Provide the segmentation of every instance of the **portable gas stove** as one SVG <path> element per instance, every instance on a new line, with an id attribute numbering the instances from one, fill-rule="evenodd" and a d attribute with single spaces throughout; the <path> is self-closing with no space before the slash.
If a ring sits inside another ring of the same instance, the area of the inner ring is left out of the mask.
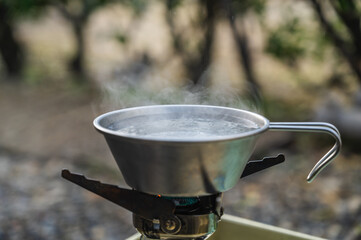
<path id="1" fill-rule="evenodd" d="M 257 136 L 267 130 L 326 132 L 334 137 L 336 142 L 329 152 L 317 163 L 308 176 L 308 182 L 312 181 L 322 169 L 334 159 L 338 153 L 341 146 L 339 131 L 332 125 L 327 123 L 271 123 L 263 117 L 254 113 L 236 109 L 210 106 L 194 105 L 162 105 L 125 109 L 112 112 L 100 116 L 93 121 L 96 129 L 103 133 L 115 159 L 127 183 L 133 189 L 127 189 L 93 180 L 88 179 L 81 175 L 72 173 L 68 170 L 62 170 L 62 177 L 132 212 L 133 216 L 133 225 L 141 234 L 142 240 L 163 239 L 175 240 L 180 239 L 197 240 L 206 239 L 214 233 L 223 213 L 221 205 L 222 199 L 222 193 L 233 187 L 239 179 L 286 161 L 282 153 L 275 157 L 268 157 L 261 160 L 249 161 Z"/>
<path id="2" fill-rule="evenodd" d="M 104 198 L 132 212 L 133 214 L 133 225 L 143 235 L 143 239 L 205 239 L 215 231 L 223 213 L 221 205 L 222 197 L 222 193 L 218 193 L 207 196 L 183 197 L 170 197 L 159 195 L 153 195 L 129 189 L 124 189 L 114 185 L 107 184 L 94 180 L 88 179 L 82 175 L 72 173 L 68 170 L 62 170 L 62 177 Z M 277 157 L 265 158 L 259 161 L 249 161 L 241 177 L 245 177 L 249 175 L 280 163 L 284 162 L 284 156 L 280 154 Z"/>

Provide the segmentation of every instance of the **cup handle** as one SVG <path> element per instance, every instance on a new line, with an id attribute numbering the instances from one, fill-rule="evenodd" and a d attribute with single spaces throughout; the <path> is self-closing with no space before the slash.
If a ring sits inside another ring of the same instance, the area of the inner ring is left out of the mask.
<path id="1" fill-rule="evenodd" d="M 269 125 L 269 130 L 274 131 L 281 131 L 304 132 L 309 132 L 326 133 L 332 136 L 336 141 L 332 148 L 319 160 L 307 176 L 307 180 L 310 184 L 316 177 L 327 165 L 333 161 L 340 151 L 342 143 L 339 131 L 334 125 L 328 123 L 320 122 L 271 122 Z"/>

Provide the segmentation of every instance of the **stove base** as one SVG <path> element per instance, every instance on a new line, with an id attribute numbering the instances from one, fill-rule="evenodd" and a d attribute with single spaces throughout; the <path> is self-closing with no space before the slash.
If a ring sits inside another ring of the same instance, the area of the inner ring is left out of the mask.
<path id="1" fill-rule="evenodd" d="M 277 240 L 281 239 L 294 240 L 325 240 L 325 239 L 281 228 L 261 223 L 225 214 L 220 222 L 216 231 L 208 240 L 240 240 L 244 239 L 251 240 L 258 240 L 262 239 L 267 240 Z M 125 240 L 140 240 L 140 234 L 135 234 L 135 235 Z"/>
<path id="2" fill-rule="evenodd" d="M 165 219 L 151 221 L 143 218 L 133 213 L 133 224 L 138 231 L 144 235 L 141 240 L 165 239 L 172 240 L 200 240 L 207 239 L 207 237 L 214 233 L 217 227 L 220 217 L 213 213 L 197 215 L 182 215 L 178 214 Z"/>

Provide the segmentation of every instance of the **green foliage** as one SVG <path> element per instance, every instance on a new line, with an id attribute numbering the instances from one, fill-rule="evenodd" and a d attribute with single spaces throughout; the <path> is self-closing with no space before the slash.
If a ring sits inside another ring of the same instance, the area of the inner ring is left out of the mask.
<path id="1" fill-rule="evenodd" d="M 308 23 L 303 22 L 301 18 L 293 17 L 297 14 L 291 8 L 287 12 L 284 22 L 272 30 L 268 31 L 266 42 L 265 52 L 266 52 L 279 60 L 293 67 L 302 59 L 306 57 L 310 57 L 314 60 L 323 61 L 326 51 L 331 49 L 332 44 L 334 44 L 327 31 L 319 31 L 307 25 Z M 332 17 L 327 20 L 329 25 L 331 26 L 336 33 L 338 38 L 344 41 L 347 43 L 351 41 L 352 37 L 345 23 L 338 17 Z M 331 6 L 338 9 L 340 15 L 341 14 L 352 15 L 357 9 L 357 7 L 353 1 L 331 0 L 332 2 Z M 338 54 L 334 54 L 334 58 L 338 59 L 341 56 Z M 352 46 L 346 48 L 355 49 Z M 319 21 L 317 17 L 315 20 Z"/>
<path id="2" fill-rule="evenodd" d="M 93 9 L 102 6 L 111 2 L 115 2 L 115 0 L 58 0 L 59 3 L 65 4 L 82 5 L 86 7 L 87 8 L 91 8 Z"/>
<path id="3" fill-rule="evenodd" d="M 173 11 L 174 10 L 181 5 L 182 1 L 180 0 L 167 0 L 166 2 L 166 6 L 169 11 Z"/>
<path id="4" fill-rule="evenodd" d="M 11 16 L 11 17 L 15 18 L 21 16 L 28 16 L 35 17 L 40 15 L 45 8 L 45 7 L 49 5 L 51 1 L 49 0 L 0 0 L 0 4 L 4 4 L 8 10 Z"/>
<path id="5" fill-rule="evenodd" d="M 333 0 L 331 0 L 335 2 L 336 7 L 337 7 L 341 10 L 345 12 L 353 11 L 356 7 L 355 3 L 353 1 L 347 0 L 336 0 L 338 1 Z"/>
<path id="6" fill-rule="evenodd" d="M 305 121 L 310 114 L 312 110 L 312 100 L 301 102 L 295 99 L 289 99 L 286 101 L 283 99 L 279 99 L 276 97 L 268 96 L 266 95 L 263 99 L 262 105 L 262 109 L 265 115 L 266 116 L 273 121 L 284 121 L 285 118 L 289 121 Z"/>
<path id="7" fill-rule="evenodd" d="M 128 36 L 126 34 L 122 33 L 117 33 L 115 36 L 115 38 L 119 43 L 124 44 L 128 43 Z"/>
<path id="8" fill-rule="evenodd" d="M 117 1 L 120 3 L 131 8 L 137 17 L 141 15 L 147 10 L 148 6 L 151 1 L 147 0 L 119 0 L 121 1 Z"/>
<path id="9" fill-rule="evenodd" d="M 326 50 L 330 47 L 330 41 L 326 35 L 325 37 L 325 34 L 321 32 L 318 32 L 312 39 L 314 46 L 314 47 L 310 53 L 313 58 L 318 61 L 323 61 L 324 59 L 325 54 Z M 333 57 L 335 58 L 339 57 L 337 55 Z"/>
<path id="10" fill-rule="evenodd" d="M 265 51 L 275 57 L 292 65 L 296 63 L 299 59 L 305 55 L 306 51 L 306 31 L 301 25 L 297 18 L 294 18 L 287 21 L 282 24 L 276 29 L 270 32 L 268 37 L 266 46 Z"/>
<path id="11" fill-rule="evenodd" d="M 264 12 L 265 8 L 265 4 L 266 4 L 264 0 L 241 0 L 243 1 L 236 0 L 232 0 L 231 7 L 235 14 L 245 14 L 246 12 L 251 10 L 260 15 Z"/>
<path id="12" fill-rule="evenodd" d="M 67 11 L 66 15 L 71 16 L 78 16 L 75 18 L 80 18 L 83 20 L 87 19 L 91 14 L 99 8 L 113 2 L 116 2 L 116 0 L 59 0 L 55 2 L 52 3 L 56 6 L 61 6 L 63 11 Z"/>
<path id="13" fill-rule="evenodd" d="M 332 17 L 334 18 L 329 18 L 329 23 L 337 34 L 339 38 L 344 40 L 345 41 L 349 42 L 351 39 L 352 38 L 349 31 L 348 30 L 346 25 L 337 17 Z M 325 35 L 326 36 L 322 36 L 330 43 L 332 43 L 331 38 L 330 40 L 329 36 Z M 324 32 L 326 33 L 325 30 Z"/>

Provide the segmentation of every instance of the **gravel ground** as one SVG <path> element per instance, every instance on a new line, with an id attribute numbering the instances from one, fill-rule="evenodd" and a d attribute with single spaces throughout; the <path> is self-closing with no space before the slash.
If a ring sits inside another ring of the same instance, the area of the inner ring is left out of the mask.
<path id="1" fill-rule="evenodd" d="M 4 240 L 9 239 L 27 239 L 42 240 L 61 239 L 65 240 L 100 239 L 119 240 L 136 233 L 131 224 L 131 214 L 115 205 L 84 191 L 79 189 L 79 187 L 67 182 L 60 177 L 60 172 L 64 165 L 64 159 L 55 159 L 38 158 L 15 154 L 9 152 L 0 151 L 0 197 L 1 201 L 0 212 L 0 239 Z M 77 168 L 67 162 L 66 166 L 75 169 Z"/>
<path id="2" fill-rule="evenodd" d="M 0 149 L 0 239 L 65 239 L 100 239 L 123 239 L 135 233 L 131 221 L 131 213 L 64 180 L 60 176 L 60 171 L 64 166 L 81 173 L 81 167 L 68 159 L 39 157 L 20 154 Z M 286 164 L 271 170 L 249 177 L 239 182 L 237 186 L 224 195 L 225 212 L 251 219 L 331 239 L 344 239 L 353 240 L 360 239 L 361 205 L 361 193 L 359 168 L 349 169 L 346 177 L 343 168 L 333 168 L 318 179 L 319 183 L 314 186 L 301 183 L 305 176 L 295 173 L 304 168 L 302 164 L 292 169 Z M 101 175 L 92 177 L 100 179 L 105 177 Z M 83 172 L 89 172 L 89 168 L 85 168 Z M 342 181 L 337 179 L 343 175 Z M 286 169 L 289 174 L 285 176 Z"/>
<path id="3" fill-rule="evenodd" d="M 361 238 L 361 188 L 359 184 L 361 181 L 359 157 L 347 159 L 341 156 L 334 163 L 321 173 L 315 181 L 310 184 L 306 182 L 307 170 L 311 167 L 306 163 L 300 161 L 305 159 L 290 158 L 283 164 L 243 180 L 233 189 L 225 194 L 224 204 L 227 212 L 236 215 L 262 222 L 329 239 L 355 240 Z"/>

